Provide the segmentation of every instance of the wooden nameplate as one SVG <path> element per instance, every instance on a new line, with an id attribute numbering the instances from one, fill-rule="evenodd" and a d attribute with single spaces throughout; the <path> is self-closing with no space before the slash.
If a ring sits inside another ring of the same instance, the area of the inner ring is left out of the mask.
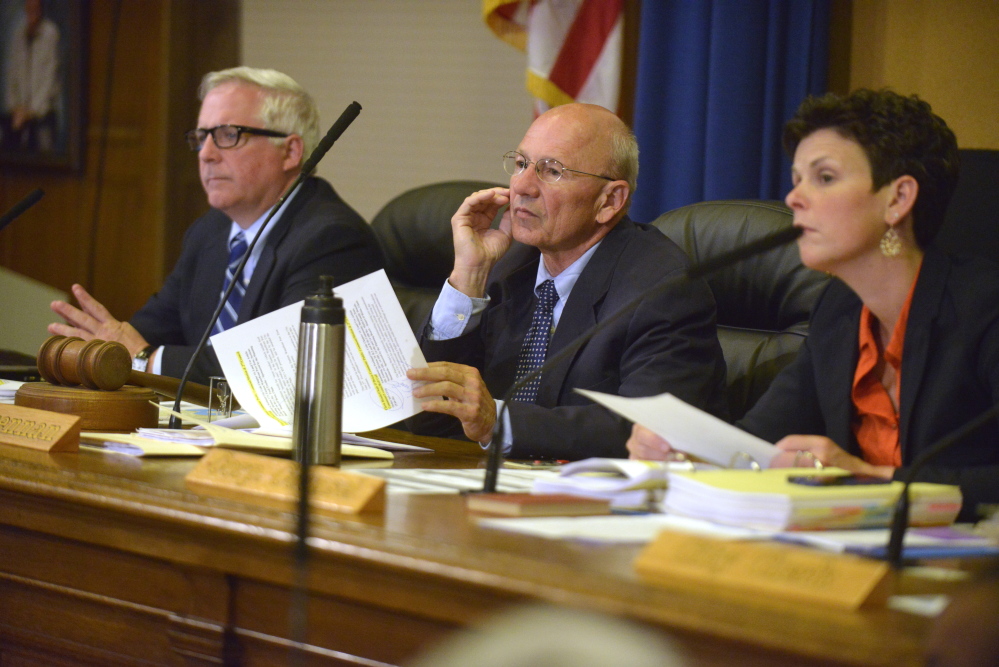
<path id="1" fill-rule="evenodd" d="M 299 466 L 296 462 L 254 454 L 217 448 L 212 448 L 185 478 L 187 487 L 199 493 L 286 511 L 296 511 L 298 502 Z M 385 479 L 314 465 L 311 469 L 311 506 L 314 512 L 329 514 L 385 511 Z"/>
<path id="2" fill-rule="evenodd" d="M 80 428 L 80 417 L 32 408 L 0 404 L 0 443 L 24 447 L 47 452 L 79 452 Z"/>
<path id="3" fill-rule="evenodd" d="M 634 564 L 640 577 L 650 583 L 667 587 L 686 584 L 700 588 L 713 587 L 751 594 L 854 610 L 863 605 L 883 604 L 890 593 L 892 578 L 888 564 L 845 554 L 828 553 L 790 545 L 741 541 L 725 541 L 668 531 L 664 531 L 640 553 Z"/>

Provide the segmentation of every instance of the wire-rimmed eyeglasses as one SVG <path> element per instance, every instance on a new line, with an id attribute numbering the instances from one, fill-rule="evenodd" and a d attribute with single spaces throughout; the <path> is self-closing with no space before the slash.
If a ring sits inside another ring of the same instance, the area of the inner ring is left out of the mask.
<path id="1" fill-rule="evenodd" d="M 212 136 L 213 141 L 217 148 L 222 149 L 235 147 L 238 143 L 242 134 L 248 134 L 271 137 L 284 138 L 290 134 L 271 130 L 228 124 L 224 124 L 209 128 L 198 128 L 185 133 L 185 137 L 191 150 L 200 151 L 209 134 Z"/>
<path id="2" fill-rule="evenodd" d="M 585 172 L 565 167 L 560 161 L 552 158 L 545 158 L 533 162 L 538 178 L 544 182 L 553 183 L 559 180 L 565 171 L 591 176 L 610 181 L 618 180 L 607 176 Z M 532 162 L 519 152 L 515 151 L 509 151 L 503 157 L 504 170 L 512 176 L 522 173 Z"/>

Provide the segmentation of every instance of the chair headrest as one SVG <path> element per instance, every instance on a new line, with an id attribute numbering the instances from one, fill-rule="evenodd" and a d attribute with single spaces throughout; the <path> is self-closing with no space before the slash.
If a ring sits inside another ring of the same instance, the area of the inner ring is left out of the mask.
<path id="1" fill-rule="evenodd" d="M 464 199 L 475 191 L 498 186 L 498 184 L 480 181 L 449 181 L 425 185 L 406 191 L 389 202 L 377 213 L 372 222 L 372 228 L 381 243 L 386 262 L 386 271 L 390 279 L 411 286 L 440 288 L 452 270 L 454 262 L 453 240 L 450 221 Z"/>
<path id="2" fill-rule="evenodd" d="M 829 277 L 802 266 L 796 243 L 792 243 L 736 264 L 706 277 L 716 299 L 719 325 L 770 330 L 782 330 L 809 319 L 811 310 Z M 651 223 L 684 249 L 694 263 L 714 257 L 790 226 L 794 220 L 791 211 L 780 202 L 752 200 L 732 200 L 697 203 L 665 213 Z"/>

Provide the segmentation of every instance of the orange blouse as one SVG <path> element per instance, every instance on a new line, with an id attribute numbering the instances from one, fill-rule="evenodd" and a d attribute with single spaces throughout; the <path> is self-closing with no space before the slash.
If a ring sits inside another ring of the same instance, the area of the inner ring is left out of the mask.
<path id="1" fill-rule="evenodd" d="M 902 466 L 899 432 L 899 417 L 894 406 L 899 404 L 903 348 L 908 317 L 916 281 L 914 281 L 896 323 L 890 340 L 883 354 L 884 362 L 890 364 L 895 371 L 896 379 L 893 387 L 894 405 L 877 371 L 881 355 L 873 326 L 873 316 L 866 304 L 862 307 L 859 331 L 859 357 L 854 377 L 851 396 L 855 411 L 852 428 L 861 450 L 863 459 L 872 465 Z"/>

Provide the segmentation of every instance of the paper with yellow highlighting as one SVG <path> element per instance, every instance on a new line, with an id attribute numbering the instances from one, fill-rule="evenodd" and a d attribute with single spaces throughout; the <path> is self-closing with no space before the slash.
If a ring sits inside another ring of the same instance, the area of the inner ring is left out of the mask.
<path id="1" fill-rule="evenodd" d="M 409 368 L 427 366 L 426 362 L 385 272 L 381 270 L 335 288 L 334 294 L 343 300 L 346 314 L 343 406 L 342 427 L 345 432 L 363 432 L 387 426 L 422 411 L 422 401 L 412 397 L 413 383 L 404 375 Z M 293 416 L 299 323 L 302 301 L 260 317 L 212 337 L 211 341 L 233 393 L 241 406 L 266 430 L 285 429 L 290 435 Z"/>

